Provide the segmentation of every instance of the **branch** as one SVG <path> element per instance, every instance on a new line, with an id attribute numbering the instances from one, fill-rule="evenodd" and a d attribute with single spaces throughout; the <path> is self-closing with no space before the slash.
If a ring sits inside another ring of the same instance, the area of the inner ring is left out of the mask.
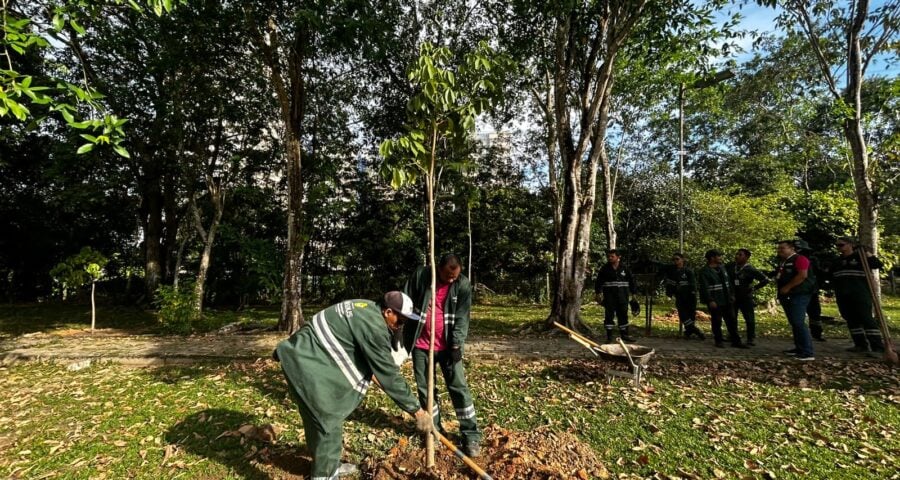
<path id="1" fill-rule="evenodd" d="M 883 26 L 883 30 L 880 36 L 873 44 L 870 50 L 864 57 L 862 68 L 862 74 L 864 75 L 872 58 L 878 53 L 897 30 L 897 18 L 891 18 L 900 16 L 900 0 L 893 4 L 885 6 L 885 10 L 890 13 L 882 19 L 881 25 Z M 871 35 L 876 29 L 878 24 L 874 24 L 865 36 Z"/>
<path id="2" fill-rule="evenodd" d="M 202 224 L 202 219 L 198 208 L 196 204 L 196 195 L 192 193 L 190 200 L 190 208 L 192 212 L 194 219 L 194 225 L 196 230 L 203 240 L 205 242 L 207 238 L 207 234 Z"/>
<path id="3" fill-rule="evenodd" d="M 798 19 L 800 24 L 808 38 L 815 54 L 821 70 L 829 89 L 836 99 L 840 100 L 842 97 L 838 90 L 827 60 L 824 55 L 823 49 L 813 22 L 806 8 L 806 6 L 798 1 L 786 5 L 787 9 Z"/>

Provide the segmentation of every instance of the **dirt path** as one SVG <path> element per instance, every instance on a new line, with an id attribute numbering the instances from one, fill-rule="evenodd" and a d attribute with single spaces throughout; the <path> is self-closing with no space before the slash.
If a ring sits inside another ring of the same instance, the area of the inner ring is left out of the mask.
<path id="1" fill-rule="evenodd" d="M 29 334 L 17 337 L 0 339 L 0 365 L 19 361 L 46 360 L 73 363 L 87 360 L 112 362 L 137 366 L 144 366 L 206 362 L 251 361 L 269 356 L 274 347 L 284 336 L 278 333 L 226 334 L 184 337 L 147 335 L 126 335 L 119 332 L 101 330 L 92 335 L 87 332 L 77 331 Z M 563 336 L 531 336 L 519 337 L 484 336 L 470 339 L 466 348 L 468 357 L 487 360 L 553 358 L 582 358 L 591 356 L 591 352 Z M 789 338 L 763 338 L 752 349 L 715 348 L 712 341 L 685 340 L 668 337 L 643 337 L 638 339 L 639 344 L 655 348 L 658 359 L 735 359 L 742 360 L 776 358 L 784 358 L 782 351 L 793 346 Z M 814 344 L 817 358 L 871 359 L 863 354 L 853 354 L 843 351 L 849 344 L 848 340 L 835 339 Z"/>

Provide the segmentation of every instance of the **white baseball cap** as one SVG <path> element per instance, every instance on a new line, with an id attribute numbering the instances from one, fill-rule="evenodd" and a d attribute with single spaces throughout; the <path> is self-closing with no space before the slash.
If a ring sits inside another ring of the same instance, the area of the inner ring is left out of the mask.
<path id="1" fill-rule="evenodd" d="M 391 308 L 397 315 L 410 320 L 419 321 L 422 317 L 414 312 L 412 299 L 404 293 L 399 291 L 390 291 L 384 295 L 384 307 Z"/>

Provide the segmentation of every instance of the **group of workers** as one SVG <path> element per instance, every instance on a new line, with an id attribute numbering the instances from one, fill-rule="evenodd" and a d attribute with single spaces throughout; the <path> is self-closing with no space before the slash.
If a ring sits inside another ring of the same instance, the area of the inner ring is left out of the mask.
<path id="1" fill-rule="evenodd" d="M 356 473 L 356 465 L 340 462 L 344 421 L 358 406 L 373 381 L 402 409 L 414 417 L 418 432 L 430 436 L 435 428 L 444 435 L 438 401 L 427 412 L 429 347 L 433 344 L 436 365 L 440 369 L 459 423 L 459 431 L 467 456 L 479 456 L 482 437 L 462 361 L 468 331 L 472 297 L 471 283 L 461 272 L 461 261 L 456 255 L 448 254 L 439 259 L 436 288 L 433 292 L 429 267 L 418 267 L 401 291 L 389 291 L 378 301 L 348 300 L 324 309 L 277 346 L 272 356 L 279 361 L 303 422 L 306 441 L 313 458 L 311 479 L 329 480 Z M 802 361 L 814 360 L 812 338 L 823 340 L 818 298 L 819 276 L 827 276 L 834 290 L 840 314 L 846 320 L 856 352 L 884 351 L 881 333 L 872 315 L 872 300 L 862 258 L 872 270 L 882 267 L 880 260 L 869 254 L 861 255 L 850 238 L 843 237 L 834 244 L 841 256 L 825 271 L 818 271 L 803 250 L 809 249 L 805 242 L 789 240 L 777 242 L 778 266 L 769 276 L 750 265 L 751 251 L 743 248 L 736 251 L 733 262 L 725 263 L 722 252 L 713 248 L 705 253 L 706 265 L 696 272 L 687 267 L 684 255 L 676 252 L 662 273 L 666 294 L 674 299 L 685 338 L 706 339 L 696 322 L 698 297 L 708 307 L 715 347 L 724 347 L 726 340 L 735 348 L 748 348 L 756 344 L 755 292 L 774 280 L 778 298 L 793 332 L 794 348 L 785 352 Z M 613 342 L 616 328 L 622 341 L 632 342 L 627 315 L 640 313 L 635 279 L 617 250 L 607 250 L 607 261 L 598 271 L 594 290 L 605 309 L 606 342 Z M 411 355 L 417 393 L 415 397 L 398 369 L 407 351 Z M 746 325 L 746 340 L 741 338 L 736 315 L 742 315 Z M 725 323 L 727 340 L 721 329 Z"/>
<path id="2" fill-rule="evenodd" d="M 373 379 L 399 407 L 414 417 L 418 431 L 429 436 L 434 428 L 444 435 L 435 384 L 433 409 L 427 412 L 429 348 L 433 337 L 435 365 L 440 369 L 458 420 L 464 451 L 470 458 L 480 455 L 482 434 L 477 424 L 475 406 L 467 383 L 462 360 L 468 331 L 472 294 L 470 282 L 461 272 L 461 262 L 457 255 L 449 254 L 442 257 L 437 267 L 436 289 L 432 292 L 430 268 L 419 267 L 407 281 L 403 291 L 389 291 L 377 302 L 362 299 L 345 301 L 322 310 L 287 339 L 277 345 L 272 357 L 280 362 L 291 395 L 298 407 L 303 423 L 306 442 L 312 456 L 311 479 L 329 480 L 357 473 L 356 465 L 340 462 L 344 421 L 360 404 Z M 405 358 L 405 352 L 411 352 L 417 399 L 400 373 L 397 358 Z"/>
<path id="3" fill-rule="evenodd" d="M 819 300 L 820 283 L 827 279 L 834 291 L 840 314 L 846 321 L 854 346 L 847 350 L 855 352 L 884 352 L 884 346 L 879 328 L 872 314 L 872 295 L 862 261 L 863 257 L 871 270 L 879 269 L 883 265 L 876 257 L 857 248 L 853 238 L 841 237 L 834 243 L 840 257 L 826 269 L 820 268 L 805 254 L 810 248 L 803 240 L 785 240 L 777 243 L 778 265 L 768 276 L 748 263 L 752 252 L 744 247 L 736 251 L 733 262 L 725 263 L 722 252 L 713 248 L 705 253 L 706 265 L 696 272 L 687 267 L 684 255 L 680 253 L 673 254 L 672 264 L 662 270 L 666 296 L 673 297 L 685 338 L 695 337 L 702 340 L 706 337 L 696 324 L 697 298 L 707 306 L 716 347 L 724 347 L 726 340 L 721 329 L 724 322 L 727 332 L 727 340 L 734 348 L 750 348 L 756 343 L 755 292 L 774 280 L 778 298 L 792 331 L 794 347 L 784 352 L 801 361 L 815 360 L 812 339 L 824 341 Z M 607 250 L 607 262 L 599 269 L 595 284 L 597 299 L 605 308 L 606 343 L 613 343 L 616 326 L 622 341 L 630 342 L 628 314 L 629 306 L 633 314 L 638 314 L 637 286 L 633 275 L 621 260 L 620 251 Z M 738 314 L 744 317 L 746 328 L 746 341 L 741 338 L 738 326 Z"/>

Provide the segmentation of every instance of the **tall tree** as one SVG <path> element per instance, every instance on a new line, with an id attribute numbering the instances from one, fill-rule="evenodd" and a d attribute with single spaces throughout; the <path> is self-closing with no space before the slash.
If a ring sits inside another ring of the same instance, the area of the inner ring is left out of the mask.
<path id="1" fill-rule="evenodd" d="M 574 328 L 583 328 L 580 317 L 581 297 L 587 269 L 591 227 L 596 197 L 597 171 L 602 168 L 604 173 L 604 185 L 609 185 L 609 162 L 605 142 L 610 106 L 609 101 L 614 82 L 616 58 L 644 11 L 647 0 L 632 1 L 570 2 L 516 2 L 515 9 L 517 18 L 525 19 L 530 31 L 540 31 L 540 25 L 548 25 L 549 33 L 541 38 L 550 39 L 546 86 L 552 89 L 552 97 L 543 97 L 546 122 L 555 130 L 548 138 L 554 137 L 559 156 L 561 177 L 559 237 L 555 269 L 555 293 L 548 321 L 560 321 Z M 605 235 L 610 247 L 616 246 L 610 205 Z"/>
<path id="2" fill-rule="evenodd" d="M 841 128 L 852 153 L 852 173 L 859 213 L 859 240 L 877 254 L 879 244 L 877 186 L 872 171 L 865 133 L 866 127 L 863 116 L 862 93 L 866 71 L 875 56 L 895 41 L 900 23 L 900 1 L 887 1 L 882 6 L 873 9 L 869 0 L 852 0 L 848 2 L 837 2 L 830 0 L 760 0 L 759 4 L 782 7 L 786 13 L 779 16 L 779 24 L 789 30 L 799 30 L 808 40 L 817 61 L 822 80 L 826 85 L 841 116 Z M 839 74 L 844 71 L 845 80 L 842 85 Z"/>

